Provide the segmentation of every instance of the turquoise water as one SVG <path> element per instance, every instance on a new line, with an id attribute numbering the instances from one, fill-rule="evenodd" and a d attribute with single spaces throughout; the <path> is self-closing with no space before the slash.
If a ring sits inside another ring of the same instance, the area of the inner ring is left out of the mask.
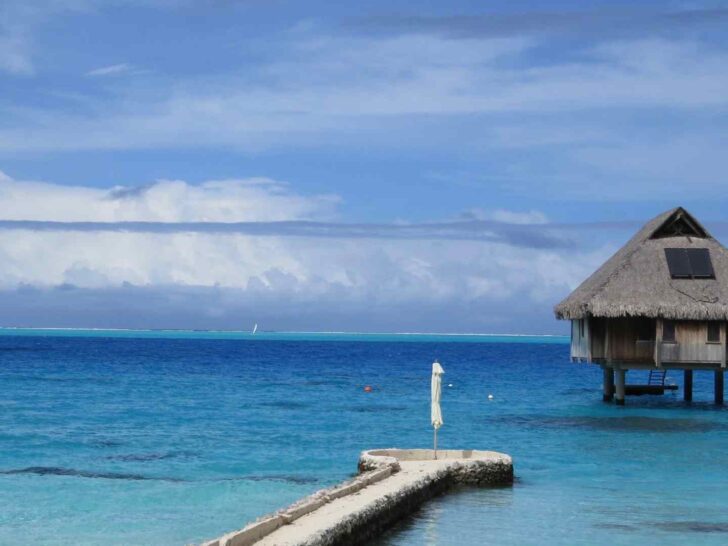
<path id="1" fill-rule="evenodd" d="M 696 373 L 694 403 L 686 405 L 676 396 L 630 398 L 625 408 L 601 403 L 599 368 L 569 363 L 565 338 L 387 335 L 248 334 L 217 332 L 41 331 L 3 330 L 0 343 L 0 544 L 187 544 L 214 537 L 308 493 L 352 475 L 360 450 L 376 447 L 429 445 L 429 374 L 431 361 L 438 357 L 446 370 L 443 409 L 446 422 L 440 433 L 441 446 L 497 449 L 515 456 L 517 481 L 513 488 L 486 490 L 467 489 L 435 500 L 380 541 L 388 545 L 565 544 L 725 544 L 728 540 L 728 478 L 723 457 L 728 450 L 728 412 L 712 406 L 712 376 Z"/>
<path id="2" fill-rule="evenodd" d="M 87 338 L 91 337 L 143 339 L 203 339 L 265 341 L 324 341 L 415 342 L 467 342 L 548 343 L 562 344 L 568 341 L 567 337 L 554 335 L 548 336 L 501 334 L 482 334 L 378 333 L 318 332 L 255 332 L 202 330 L 198 331 L 180 330 L 71 329 L 31 328 L 0 328 L 0 336 L 19 337 L 76 337 Z"/>

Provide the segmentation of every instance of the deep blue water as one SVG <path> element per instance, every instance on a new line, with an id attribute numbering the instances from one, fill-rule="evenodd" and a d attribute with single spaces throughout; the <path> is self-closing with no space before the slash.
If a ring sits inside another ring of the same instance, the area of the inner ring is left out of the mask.
<path id="1" fill-rule="evenodd" d="M 360 450 L 376 447 L 428 446 L 432 440 L 429 424 L 429 376 L 432 359 L 439 358 L 446 371 L 440 446 L 501 450 L 514 456 L 518 481 L 513 488 L 486 490 L 469 489 L 437 499 L 381 540 L 387 545 L 566 544 L 728 544 L 728 411 L 712 407 L 711 375 L 696 373 L 694 403 L 686 405 L 676 396 L 629 398 L 625 408 L 601 403 L 599 368 L 568 363 L 568 345 L 561 338 L 529 338 L 418 336 L 322 336 L 164 333 L 160 334 L 2 331 L 0 340 L 0 544 L 188 544 L 216 536 L 353 473 Z"/>

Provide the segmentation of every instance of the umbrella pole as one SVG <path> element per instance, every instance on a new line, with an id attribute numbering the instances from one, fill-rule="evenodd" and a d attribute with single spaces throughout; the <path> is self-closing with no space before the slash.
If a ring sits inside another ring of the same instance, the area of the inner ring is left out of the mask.
<path id="1" fill-rule="evenodd" d="M 437 459 L 437 428 L 434 428 L 434 459 Z"/>

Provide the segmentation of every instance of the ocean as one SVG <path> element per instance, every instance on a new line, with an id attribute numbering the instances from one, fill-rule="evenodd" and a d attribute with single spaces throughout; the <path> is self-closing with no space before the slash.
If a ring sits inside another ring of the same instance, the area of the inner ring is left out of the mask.
<path id="1" fill-rule="evenodd" d="M 458 490 L 435 500 L 380 539 L 378 546 L 569 544 L 724 544 L 728 542 L 728 475 L 724 468 L 728 447 L 728 411 L 712 405 L 712 374 L 695 372 L 694 403 L 682 403 L 681 392 L 658 397 L 629 397 L 624 408 L 601 402 L 601 370 L 594 366 L 568 362 L 569 340 L 560 337 L 310 334 L 46 330 L 0 330 L 0 544 L 185 545 L 216 537 L 311 492 L 352 476 L 360 450 L 381 447 L 429 447 L 433 438 L 429 424 L 430 364 L 437 357 L 445 369 L 442 405 L 445 423 L 438 436 L 441 448 L 495 449 L 514 456 L 516 481 L 512 488 Z"/>

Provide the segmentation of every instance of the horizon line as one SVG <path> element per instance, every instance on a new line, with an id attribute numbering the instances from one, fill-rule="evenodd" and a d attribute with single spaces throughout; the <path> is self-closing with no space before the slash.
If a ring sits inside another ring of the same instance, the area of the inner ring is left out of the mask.
<path id="1" fill-rule="evenodd" d="M 366 332 L 344 331 L 305 331 L 283 330 L 259 330 L 254 334 L 249 330 L 202 329 L 180 328 L 127 328 L 83 327 L 46 327 L 24 326 L 0 326 L 0 331 L 9 330 L 60 331 L 99 331 L 122 332 L 189 332 L 212 333 L 233 333 L 246 334 L 251 336 L 263 334 L 294 334 L 317 335 L 422 335 L 500 337 L 569 337 L 569 334 L 536 334 L 514 333 L 485 333 L 463 332 Z"/>

